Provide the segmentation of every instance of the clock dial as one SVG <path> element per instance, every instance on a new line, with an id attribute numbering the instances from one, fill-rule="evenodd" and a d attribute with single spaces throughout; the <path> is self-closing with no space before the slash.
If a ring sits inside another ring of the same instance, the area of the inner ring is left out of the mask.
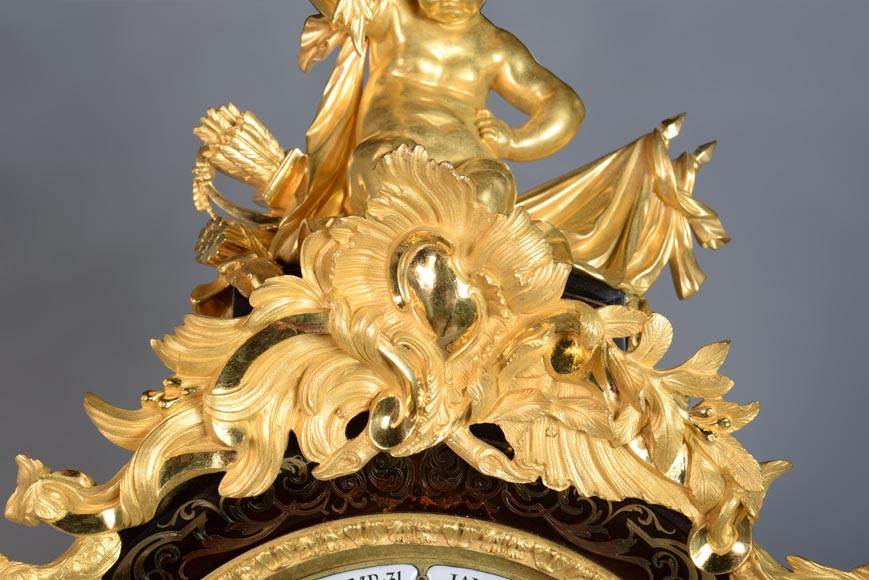
<path id="1" fill-rule="evenodd" d="M 436 565 L 429 569 L 427 575 L 427 580 L 511 580 L 504 577 L 470 569 L 451 566 Z"/>
<path id="2" fill-rule="evenodd" d="M 423 577 L 415 566 L 403 564 L 395 565 L 381 565 L 362 568 L 321 577 L 316 580 L 418 580 Z M 504 577 L 469 568 L 445 565 L 434 565 L 428 569 L 424 577 L 427 580 L 512 580 Z"/>
<path id="3" fill-rule="evenodd" d="M 415 566 L 404 564 L 396 565 L 384 565 L 368 567 L 321 577 L 317 580 L 418 580 L 419 576 L 419 572 Z"/>

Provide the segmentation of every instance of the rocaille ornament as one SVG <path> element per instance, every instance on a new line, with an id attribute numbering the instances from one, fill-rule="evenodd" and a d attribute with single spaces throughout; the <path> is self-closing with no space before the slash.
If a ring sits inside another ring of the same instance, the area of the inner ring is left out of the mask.
<path id="1" fill-rule="evenodd" d="M 46 566 L 0 561 L 3 578 L 100 578 L 120 556 L 119 532 L 149 521 L 169 492 L 201 474 L 223 472 L 219 494 L 230 499 L 254 496 L 268 489 L 281 469 L 290 432 L 319 480 L 357 473 L 379 453 L 408 457 L 444 444 L 483 475 L 611 500 L 636 498 L 680 512 L 693 523 L 688 549 L 696 567 L 740 579 L 869 578 L 869 568 L 843 573 L 795 558 L 786 571 L 752 542 L 752 531 L 770 483 L 790 467 L 786 461 L 757 462 L 732 435 L 756 417 L 759 405 L 738 405 L 722 399 L 734 384 L 718 371 L 729 350 L 726 341 L 706 346 L 676 368 L 656 368 L 672 341 L 672 327 L 642 299 L 667 264 L 680 298 L 695 294 L 705 279 L 694 257 L 694 242 L 715 250 L 730 240 L 714 212 L 692 196 L 698 169 L 712 158 L 714 142 L 672 159 L 669 150 L 686 117 L 673 116 L 641 139 L 518 197 L 508 161 L 537 159 L 556 152 L 576 134 L 586 111 L 575 92 L 536 61 L 518 40 L 480 15 L 482 0 L 313 0 L 320 13 L 306 23 L 299 60 L 304 71 L 338 49 L 336 65 L 307 138 L 307 151 L 285 150 L 254 115 L 229 105 L 208 111 L 195 133 L 204 141 L 194 166 L 193 203 L 211 216 L 196 247 L 198 261 L 216 267 L 217 279 L 192 291 L 193 314 L 152 348 L 172 372 L 162 390 L 145 392 L 140 410 L 122 410 L 88 394 L 84 407 L 107 439 L 133 452 L 133 458 L 105 485 L 75 471 L 52 471 L 39 462 L 19 455 L 18 488 L 7 504 L 6 517 L 32 526 L 44 522 L 77 537 L 67 553 Z M 214 577 L 266 577 L 264 561 L 297 561 L 297 542 L 351 542 L 412 544 L 422 525 L 431 541 L 468 548 L 504 531 L 430 516 L 411 527 L 385 515 L 356 524 L 346 521 L 252 554 Z M 587 275 L 625 293 L 626 305 L 597 306 L 563 296 L 571 272 Z M 218 172 L 252 186 L 262 210 L 252 210 L 227 200 L 213 183 Z M 495 117 L 485 105 L 492 90 L 529 116 L 526 124 L 513 128 Z M 497 424 L 514 453 L 509 456 L 472 433 L 477 424 Z M 566 577 L 606 577 L 604 572 L 567 559 L 559 569 Z M 517 558 L 545 552 L 551 575 L 554 548 L 519 534 L 532 552 L 517 551 Z M 233 317 L 233 296 L 248 298 L 250 314 Z M 348 437 L 350 422 L 367 415 L 367 428 Z"/>

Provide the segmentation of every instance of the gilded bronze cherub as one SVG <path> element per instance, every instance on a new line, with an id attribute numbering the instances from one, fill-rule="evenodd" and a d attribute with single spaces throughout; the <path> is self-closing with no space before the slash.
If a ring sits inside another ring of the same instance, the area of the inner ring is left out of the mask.
<path id="1" fill-rule="evenodd" d="M 222 281 L 196 290 L 193 301 L 201 312 L 221 310 L 205 305 L 231 284 L 247 296 L 267 275 L 297 261 L 301 242 L 308 234 L 345 215 L 364 215 L 369 200 L 381 194 L 375 171 L 380 159 L 400 146 L 424 148 L 432 160 L 446 162 L 475 185 L 472 199 L 505 216 L 518 204 L 545 230 L 562 261 L 640 300 L 669 264 L 677 294 L 684 299 L 696 293 L 706 278 L 694 255 L 694 238 L 705 248 L 717 249 L 730 240 L 715 212 L 692 196 L 698 170 L 712 158 L 714 142 L 672 160 L 668 143 L 679 134 L 685 115 L 674 116 L 630 144 L 517 197 L 512 171 L 505 161 L 540 159 L 561 149 L 576 134 L 586 112 L 582 102 L 571 88 L 535 60 L 526 47 L 511 34 L 496 27 L 480 13 L 484 0 L 312 0 L 321 13 L 307 19 L 298 62 L 305 72 L 338 48 L 339 52 L 316 116 L 308 130 L 306 150 L 286 153 L 254 115 L 231 106 L 211 111 L 196 132 L 205 142 L 197 162 L 194 195 L 198 209 L 208 210 L 216 221 L 213 204 L 230 215 L 234 223 L 211 223 L 200 242 L 200 260 L 219 267 Z M 264 215 L 237 206 L 222 197 L 211 183 L 217 170 L 257 187 L 256 200 L 272 209 Z M 526 123 L 513 128 L 490 112 L 487 99 L 493 90 L 529 116 Z M 220 231 L 228 230 L 229 241 L 220 248 Z M 248 251 L 241 264 L 225 262 Z"/>
<path id="2" fill-rule="evenodd" d="M 350 37 L 362 30 L 368 47 L 369 72 L 358 100 L 358 119 L 346 139 L 355 144 L 348 164 L 347 211 L 353 214 L 363 214 L 368 199 L 378 195 L 374 169 L 377 160 L 401 145 L 424 146 L 434 160 L 450 162 L 457 171 L 476 182 L 477 199 L 499 213 L 510 213 L 516 200 L 516 187 L 511 170 L 501 159 L 526 162 L 548 156 L 567 144 L 576 133 L 584 116 L 583 102 L 570 87 L 537 62 L 526 47 L 510 33 L 495 26 L 479 12 L 485 0 L 389 0 L 343 3 L 333 0 L 319 0 L 314 3 L 326 18 L 339 21 L 349 16 Z M 522 126 L 515 129 L 493 115 L 487 107 L 490 91 L 496 93 L 530 117 Z M 328 91 L 319 115 L 333 116 L 331 95 Z M 334 25 L 331 31 L 341 33 L 342 25 Z M 361 21 L 355 30 L 353 20 Z"/>

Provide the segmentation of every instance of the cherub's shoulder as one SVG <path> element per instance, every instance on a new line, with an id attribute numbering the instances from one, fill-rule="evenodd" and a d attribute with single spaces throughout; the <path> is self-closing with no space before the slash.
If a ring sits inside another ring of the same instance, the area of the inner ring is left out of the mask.
<path id="1" fill-rule="evenodd" d="M 527 56 L 530 57 L 530 52 L 526 46 L 515 36 L 510 32 L 493 25 L 492 26 L 491 34 L 492 44 L 500 57 L 505 57 L 509 60 L 513 60 Z"/>
<path id="2" fill-rule="evenodd" d="M 395 20 L 396 15 L 402 21 L 410 12 L 415 4 L 415 0 L 368 0 L 372 10 L 373 20 L 369 23 L 368 30 L 369 37 L 377 41 L 389 33 L 389 23 Z"/>

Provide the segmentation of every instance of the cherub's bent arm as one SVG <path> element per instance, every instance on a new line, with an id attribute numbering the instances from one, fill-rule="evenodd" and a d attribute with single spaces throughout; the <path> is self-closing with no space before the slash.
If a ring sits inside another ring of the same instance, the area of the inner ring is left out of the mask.
<path id="1" fill-rule="evenodd" d="M 566 145 L 577 133 L 585 115 L 585 108 L 580 98 L 573 89 L 536 61 L 527 48 L 508 32 L 499 31 L 504 58 L 496 77 L 493 89 L 512 105 L 529 116 L 529 120 L 513 131 L 513 138 L 503 158 L 515 161 L 532 161 L 551 155 Z"/>

